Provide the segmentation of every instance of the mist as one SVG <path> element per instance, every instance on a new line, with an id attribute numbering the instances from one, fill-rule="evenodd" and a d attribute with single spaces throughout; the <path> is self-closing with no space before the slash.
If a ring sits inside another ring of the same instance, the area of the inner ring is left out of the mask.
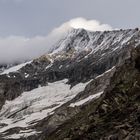
<path id="1" fill-rule="evenodd" d="M 72 28 L 79 29 L 77 28 L 82 28 L 91 31 L 99 31 L 112 30 L 112 28 L 111 26 L 107 24 L 103 24 L 96 20 L 89 20 L 82 18 L 77 18 L 73 19 L 64 23 L 58 27 L 54 28 L 47 36 L 37 36 L 30 38 L 25 37 L 21 36 L 14 36 L 14 35 L 7 37 L 4 38 L 0 37 L 0 64 L 5 64 L 18 62 L 22 62 L 30 60 L 38 57 L 49 52 L 51 48 L 55 45 L 55 43 L 65 36 Z"/>

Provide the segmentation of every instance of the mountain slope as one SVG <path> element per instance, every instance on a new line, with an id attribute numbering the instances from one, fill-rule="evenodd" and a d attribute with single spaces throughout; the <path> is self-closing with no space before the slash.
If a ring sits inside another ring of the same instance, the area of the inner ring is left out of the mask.
<path id="1" fill-rule="evenodd" d="M 64 139 L 71 140 L 109 140 L 136 140 L 140 138 L 140 82 L 140 48 L 132 52 L 132 57 L 124 62 L 122 66 L 117 67 L 115 72 L 111 78 L 110 83 L 105 90 L 103 95 L 98 99 L 91 102 L 80 108 L 80 112 L 62 125 L 55 131 L 53 131 L 51 135 L 47 136 L 46 132 L 46 140 L 50 140 L 55 139 L 60 140 Z M 104 77 L 101 78 L 104 79 Z"/>
<path id="2" fill-rule="evenodd" d="M 112 127 L 108 127 L 109 123 L 115 123 L 118 125 L 113 125 L 114 127 L 118 126 L 119 120 L 121 125 L 125 123 L 117 115 L 122 116 L 120 115 L 125 109 L 127 115 L 129 108 L 125 102 L 131 101 L 133 106 L 139 107 L 139 104 L 135 105 L 136 98 L 131 99 L 133 93 L 137 98 L 139 92 L 139 80 L 139 56 L 140 32 L 138 29 L 98 32 L 91 32 L 81 29 L 75 30 L 74 28 L 67 36 L 54 45 L 54 46 L 50 52 L 30 62 L 17 66 L 16 67 L 3 72 L 0 76 L 0 139 L 26 139 L 30 140 L 61 139 L 99 139 L 119 134 Z M 124 116 L 124 119 L 128 120 L 128 116 Z M 135 122 L 131 118 L 129 122 Z M 118 120 L 113 121 L 115 116 Z M 138 89 L 138 93 L 134 91 Z M 136 114 L 132 112 L 132 116 Z M 133 124 L 132 128 L 136 128 Z"/>

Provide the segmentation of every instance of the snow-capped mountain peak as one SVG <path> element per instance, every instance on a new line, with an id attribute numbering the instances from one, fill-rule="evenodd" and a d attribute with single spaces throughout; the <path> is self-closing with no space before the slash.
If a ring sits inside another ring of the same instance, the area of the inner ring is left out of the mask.
<path id="1" fill-rule="evenodd" d="M 118 83 L 119 80 L 128 78 L 127 71 L 125 76 L 120 76 L 117 72 L 121 69 L 120 75 L 124 71 L 123 67 L 131 67 L 130 72 L 133 76 L 131 72 L 133 70 L 139 74 L 135 63 L 139 63 L 139 61 L 133 62 L 137 58 L 140 41 L 140 33 L 139 29 L 118 30 L 110 31 L 98 31 L 92 32 L 81 29 L 72 29 L 67 35 L 54 44 L 49 53 L 43 55 L 29 62 L 18 65 L 6 70 L 0 74 L 0 139 L 5 140 L 5 139 L 44 140 L 59 128 L 64 125 L 67 121 L 77 117 L 78 113 L 83 112 L 83 107 L 88 110 L 88 108 L 92 108 L 95 115 L 101 112 L 102 114 L 102 109 L 98 111 L 98 105 L 102 105 L 105 114 L 108 109 L 104 104 L 108 104 L 108 101 L 104 102 L 106 99 L 106 91 L 110 94 L 113 89 Z M 130 88 L 124 88 L 122 86 L 118 88 L 125 90 Z M 114 97 L 111 98 L 115 99 L 116 104 L 120 102 Z M 96 103 L 94 107 L 89 105 L 94 103 Z M 132 85 L 137 85 L 136 80 Z M 131 65 L 128 64 L 132 61 Z M 118 75 L 118 79 L 115 76 Z M 112 81 L 112 77 L 115 77 Z"/>

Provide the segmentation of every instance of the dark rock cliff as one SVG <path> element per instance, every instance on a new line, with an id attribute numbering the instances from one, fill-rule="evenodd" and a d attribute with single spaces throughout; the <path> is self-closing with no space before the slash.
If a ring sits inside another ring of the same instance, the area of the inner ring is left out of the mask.
<path id="1" fill-rule="evenodd" d="M 59 140 L 63 139 L 70 140 L 136 140 L 140 139 L 140 48 L 138 48 L 132 52 L 132 57 L 126 61 L 122 66 L 117 67 L 115 72 L 111 78 L 110 84 L 106 88 L 103 95 L 99 99 L 92 102 L 81 108 L 80 112 L 71 119 L 66 122 L 62 125 L 54 132 L 45 139 L 47 140 L 51 140 L 55 139 Z"/>

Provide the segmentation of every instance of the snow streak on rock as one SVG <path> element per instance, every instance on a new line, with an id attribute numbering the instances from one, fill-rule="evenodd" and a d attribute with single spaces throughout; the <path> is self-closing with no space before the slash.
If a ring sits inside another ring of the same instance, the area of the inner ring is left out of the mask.
<path id="1" fill-rule="evenodd" d="M 88 97 L 77 102 L 73 103 L 70 104 L 70 107 L 80 106 L 86 103 L 91 101 L 92 100 L 97 98 L 101 96 L 102 93 L 103 95 L 103 91 L 98 93 L 97 93 L 93 95 L 91 95 Z"/>
<path id="2" fill-rule="evenodd" d="M 33 61 L 28 61 L 30 62 L 23 63 L 16 66 L 10 68 L 1 73 L 1 75 L 5 74 L 9 74 L 11 72 L 16 72 L 20 69 L 26 65 L 31 63 Z"/>

